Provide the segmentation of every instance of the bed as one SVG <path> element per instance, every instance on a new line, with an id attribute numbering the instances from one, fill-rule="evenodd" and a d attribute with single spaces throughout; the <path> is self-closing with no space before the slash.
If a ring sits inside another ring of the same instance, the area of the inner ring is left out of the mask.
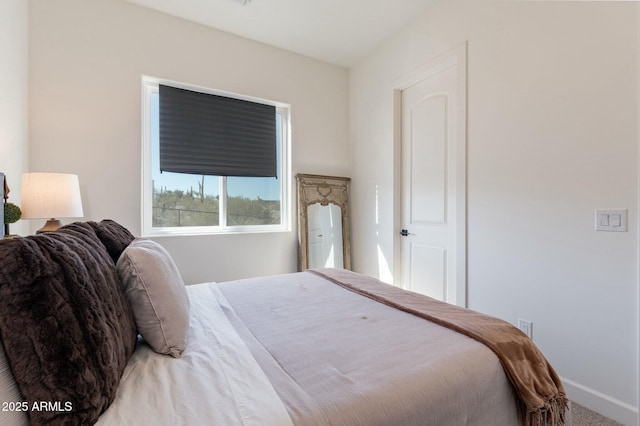
<path id="1" fill-rule="evenodd" d="M 197 425 L 538 425 L 570 424 L 569 406 L 560 380 L 537 348 L 518 330 L 503 321 L 417 295 L 346 270 L 318 270 L 220 283 L 204 283 L 185 287 L 168 253 L 156 242 L 135 237 L 117 223 L 108 221 L 75 223 L 50 234 L 0 241 L 0 360 L 0 424 Z"/>

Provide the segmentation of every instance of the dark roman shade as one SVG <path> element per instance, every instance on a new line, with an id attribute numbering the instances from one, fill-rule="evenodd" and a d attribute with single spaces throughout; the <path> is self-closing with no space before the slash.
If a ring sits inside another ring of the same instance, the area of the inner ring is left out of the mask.
<path id="1" fill-rule="evenodd" d="M 203 93 L 168 86 L 159 85 L 159 129 L 160 171 L 205 175 L 226 176 L 277 177 L 276 127 L 275 106 L 222 96 Z"/>

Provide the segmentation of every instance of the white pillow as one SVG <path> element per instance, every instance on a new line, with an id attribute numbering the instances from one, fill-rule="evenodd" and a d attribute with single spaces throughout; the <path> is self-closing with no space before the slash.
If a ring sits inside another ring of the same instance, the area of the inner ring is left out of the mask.
<path id="1" fill-rule="evenodd" d="M 155 352 L 179 358 L 186 346 L 189 322 L 189 301 L 184 283 L 174 262 L 169 253 L 159 244 L 151 240 L 141 238 L 137 238 L 126 248 L 118 260 L 116 267 L 125 290 L 125 294 L 132 308 L 137 328 L 144 339 Z"/>

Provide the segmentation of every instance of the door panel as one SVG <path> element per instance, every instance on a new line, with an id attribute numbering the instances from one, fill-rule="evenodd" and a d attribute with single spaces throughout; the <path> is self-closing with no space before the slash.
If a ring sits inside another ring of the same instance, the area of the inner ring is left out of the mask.
<path id="1" fill-rule="evenodd" d="M 411 105 L 410 114 L 411 114 L 409 127 L 411 132 L 409 143 L 411 167 L 410 175 L 411 209 L 411 224 L 446 223 L 447 179 L 447 95 L 435 95 L 418 101 L 415 105 Z"/>
<path id="2" fill-rule="evenodd" d="M 415 244 L 410 244 L 411 258 L 411 275 L 412 291 L 428 295 L 439 300 L 445 300 L 447 283 L 446 267 L 447 261 L 446 257 L 447 252 L 446 248 L 429 246 L 417 243 Z"/>

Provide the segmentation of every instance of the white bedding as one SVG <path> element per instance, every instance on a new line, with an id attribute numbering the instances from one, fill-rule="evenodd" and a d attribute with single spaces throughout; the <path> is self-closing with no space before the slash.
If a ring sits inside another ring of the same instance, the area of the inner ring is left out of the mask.
<path id="1" fill-rule="evenodd" d="M 513 390 L 495 354 L 482 344 L 448 329 L 358 295 L 313 274 L 303 273 L 258 278 L 221 284 L 207 283 L 187 287 L 191 307 L 188 342 L 181 358 L 157 354 L 145 343 L 140 344 L 128 362 L 113 403 L 99 419 L 97 425 L 173 425 L 272 426 L 344 424 L 375 425 L 403 424 L 410 425 L 490 425 L 510 426 L 519 424 Z M 0 425 L 24 425 L 26 413 L 10 413 L 16 416 L 0 417 Z M 7 389 L 6 398 L 15 398 L 16 388 Z M 0 367 L 0 379 L 10 378 Z"/>
<path id="2" fill-rule="evenodd" d="M 269 381 L 222 311 L 214 294 L 216 288 L 214 283 L 187 286 L 191 306 L 191 314 L 189 336 L 186 349 L 180 359 L 154 353 L 145 343 L 136 349 L 125 370 L 114 402 L 100 418 L 98 425 L 136 425 L 147 424 L 172 426 L 181 424 L 196 425 L 279 425 L 285 426 L 293 424 L 286 410 Z"/>

